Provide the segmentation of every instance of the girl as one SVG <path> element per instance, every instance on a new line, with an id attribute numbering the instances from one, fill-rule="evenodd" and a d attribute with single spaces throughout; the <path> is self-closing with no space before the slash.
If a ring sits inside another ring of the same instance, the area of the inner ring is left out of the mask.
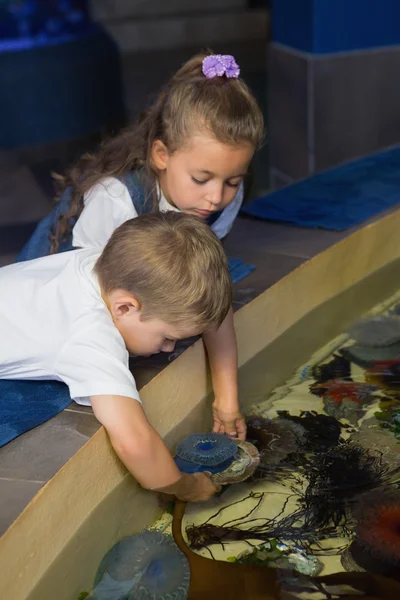
<path id="1" fill-rule="evenodd" d="M 152 211 L 181 211 L 205 219 L 219 238 L 223 238 L 230 230 L 243 201 L 243 182 L 254 154 L 263 138 L 263 117 L 255 99 L 239 76 L 240 70 L 232 56 L 199 54 L 191 59 L 173 76 L 149 110 L 137 123 L 102 144 L 98 153 L 85 155 L 63 178 L 59 177 L 60 199 L 54 210 L 39 225 L 19 256 L 20 261 L 76 248 L 103 247 L 117 227 L 127 220 Z M 214 431 L 245 438 L 245 424 L 239 410 L 237 386 L 237 349 L 233 323 L 233 315 L 231 310 L 220 329 L 203 334 L 210 362 L 214 392 Z M 175 343 L 166 339 L 165 351 L 172 351 Z"/>

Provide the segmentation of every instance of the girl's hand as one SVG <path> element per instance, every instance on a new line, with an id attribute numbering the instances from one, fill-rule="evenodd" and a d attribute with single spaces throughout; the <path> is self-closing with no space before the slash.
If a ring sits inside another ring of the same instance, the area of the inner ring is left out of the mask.
<path id="1" fill-rule="evenodd" d="M 218 433 L 225 434 L 232 438 L 237 438 L 241 440 L 246 440 L 246 426 L 244 417 L 241 414 L 239 408 L 228 410 L 220 405 L 222 404 L 215 399 L 213 406 L 213 413 L 214 421 L 213 432 Z"/>

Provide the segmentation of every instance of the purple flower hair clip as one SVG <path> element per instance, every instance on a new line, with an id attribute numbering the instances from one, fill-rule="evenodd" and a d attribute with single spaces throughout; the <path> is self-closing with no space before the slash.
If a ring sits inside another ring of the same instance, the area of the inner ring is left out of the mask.
<path id="1" fill-rule="evenodd" d="M 232 55 L 210 55 L 203 60 L 202 67 L 203 74 L 209 79 L 216 77 L 220 77 L 224 75 L 228 78 L 238 78 L 240 74 L 240 68 Z"/>

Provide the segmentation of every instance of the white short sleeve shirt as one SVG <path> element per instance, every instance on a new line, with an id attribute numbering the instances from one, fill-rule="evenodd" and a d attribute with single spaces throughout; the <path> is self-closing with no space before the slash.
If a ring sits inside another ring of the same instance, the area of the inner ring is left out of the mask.
<path id="1" fill-rule="evenodd" d="M 2 336 L 0 347 L 0 379 L 51 379 L 63 381 L 68 385 L 72 399 L 81 404 L 89 404 L 89 397 L 93 395 L 120 395 L 140 400 L 134 379 L 129 369 L 129 355 L 122 337 L 115 326 L 107 307 L 102 299 L 96 275 L 93 271 L 99 252 L 92 249 L 72 251 L 12 265 L 0 269 L 0 329 Z"/>
<path id="2" fill-rule="evenodd" d="M 108 241 L 114 230 L 127 220 L 137 217 L 138 215 L 126 186 L 116 178 L 107 178 L 103 181 L 95 185 L 86 195 L 84 199 L 84 208 L 73 229 L 73 247 L 78 248 L 102 248 Z M 222 212 L 216 221 L 212 224 L 211 228 L 220 239 L 224 238 L 230 231 L 243 202 L 244 190 L 242 183 L 234 199 Z M 159 208 L 161 212 L 174 211 L 180 212 L 177 208 L 168 203 L 164 195 L 160 194 Z"/>

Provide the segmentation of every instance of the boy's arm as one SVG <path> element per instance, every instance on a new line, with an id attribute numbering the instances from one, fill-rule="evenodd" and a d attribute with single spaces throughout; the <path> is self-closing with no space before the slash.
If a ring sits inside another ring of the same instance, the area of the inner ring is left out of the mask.
<path id="1" fill-rule="evenodd" d="M 213 404 L 214 420 L 214 431 L 227 434 L 244 440 L 246 435 L 246 424 L 240 412 L 238 397 L 238 365 L 237 346 L 233 320 L 233 310 L 231 309 L 220 327 L 216 330 L 207 332 L 202 335 L 206 347 L 211 370 L 215 400 Z"/>
<path id="2" fill-rule="evenodd" d="M 180 499 L 186 501 L 197 501 L 206 500 L 219 490 L 220 486 L 215 485 L 203 472 L 193 475 L 182 474 L 177 467 L 167 447 L 160 436 L 150 424 L 146 417 L 141 404 L 134 399 L 120 396 L 105 396 L 92 396 L 90 400 L 96 417 L 106 428 L 115 452 L 142 487 L 175 495 Z"/>

